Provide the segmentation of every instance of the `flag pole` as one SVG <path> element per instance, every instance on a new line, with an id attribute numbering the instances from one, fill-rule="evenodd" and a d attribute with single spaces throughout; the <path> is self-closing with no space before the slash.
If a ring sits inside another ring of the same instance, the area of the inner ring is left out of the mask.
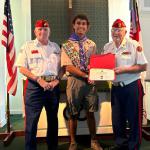
<path id="1" fill-rule="evenodd" d="M 15 136 L 14 132 L 10 130 L 12 129 L 11 128 L 10 125 L 11 127 L 10 122 L 10 109 L 9 105 L 10 107 L 9 100 L 9 93 L 7 93 L 6 104 L 6 113 L 7 127 L 6 132 L 7 130 L 6 136 L 3 141 L 4 146 L 10 145 L 8 144 L 11 143 L 11 142 Z"/>
<path id="2" fill-rule="evenodd" d="M 9 104 L 10 106 L 9 101 L 9 94 L 7 92 L 7 96 L 6 107 L 6 113 L 7 127 L 7 133 L 10 133 L 11 128 L 10 127 L 10 109 Z"/>
<path id="3" fill-rule="evenodd" d="M 17 67 L 13 64 L 15 64 L 15 56 L 16 56 L 14 44 L 14 37 L 13 26 L 11 13 L 10 0 L 5 0 L 4 5 L 4 14 L 3 25 L 2 36 L 2 40 L 1 42 L 4 47 L 5 47 L 6 51 L 6 55 L 7 71 L 7 89 L 6 106 L 6 110 L 7 130 L 6 128 L 7 132 L 6 133 L 2 135 L 4 139 L 4 141 L 3 139 L 4 145 L 8 145 L 12 140 L 14 137 L 14 133 L 15 132 L 11 131 L 10 124 L 10 115 L 9 94 L 11 94 L 14 96 L 15 96 L 17 88 Z"/>

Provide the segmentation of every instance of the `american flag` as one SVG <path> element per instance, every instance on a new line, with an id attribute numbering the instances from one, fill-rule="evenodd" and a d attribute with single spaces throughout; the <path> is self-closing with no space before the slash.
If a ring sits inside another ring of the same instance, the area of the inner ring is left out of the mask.
<path id="1" fill-rule="evenodd" d="M 16 94 L 17 86 L 17 67 L 15 66 L 15 62 L 16 54 L 14 44 L 14 36 L 12 20 L 10 4 L 10 1 L 8 0 L 5 1 L 4 10 L 4 15 L 3 24 L 2 37 L 2 41 L 1 41 L 3 46 L 6 48 L 6 54 L 7 70 L 7 93 L 12 94 L 10 95 L 14 95 Z"/>

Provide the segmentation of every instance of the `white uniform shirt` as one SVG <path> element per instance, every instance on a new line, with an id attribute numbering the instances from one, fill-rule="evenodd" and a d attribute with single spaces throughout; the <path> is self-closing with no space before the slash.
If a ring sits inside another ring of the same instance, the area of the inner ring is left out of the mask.
<path id="1" fill-rule="evenodd" d="M 137 47 L 140 46 L 138 42 L 134 40 L 128 39 L 125 38 L 119 48 L 116 47 L 114 42 L 107 43 L 104 47 L 104 54 L 108 53 L 112 53 L 115 54 L 116 60 L 116 67 L 122 66 L 129 67 L 133 65 L 139 64 L 141 65 L 146 64 L 148 63 L 144 55 L 143 51 L 140 51 L 142 52 L 137 51 Z M 116 80 L 113 82 L 121 82 L 119 81 L 126 83 L 130 83 L 140 78 L 140 73 L 125 73 L 117 75 L 116 76 Z"/>
<path id="2" fill-rule="evenodd" d="M 58 45 L 56 43 L 49 41 L 47 45 L 43 45 L 36 39 L 34 40 L 27 42 L 22 46 L 16 62 L 16 64 L 18 67 L 21 66 L 26 68 L 30 70 L 34 75 L 39 76 L 56 75 L 57 77 L 60 66 L 60 49 Z"/>

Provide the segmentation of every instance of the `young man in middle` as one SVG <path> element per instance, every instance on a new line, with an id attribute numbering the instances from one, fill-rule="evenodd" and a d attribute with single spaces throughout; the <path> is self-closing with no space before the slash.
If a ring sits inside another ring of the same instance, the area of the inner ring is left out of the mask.
<path id="1" fill-rule="evenodd" d="M 99 144 L 96 137 L 96 124 L 94 114 L 94 112 L 98 111 L 98 96 L 95 87 L 94 82 L 88 80 L 88 69 L 89 59 L 92 54 L 95 54 L 96 50 L 96 44 L 91 40 L 86 37 L 86 34 L 89 28 L 89 21 L 87 17 L 87 16 L 81 14 L 74 17 L 72 24 L 73 26 L 73 32 L 67 42 L 62 45 L 61 64 L 65 67 L 67 72 L 69 73 L 67 83 L 67 87 L 66 91 L 67 95 L 67 106 L 69 114 L 70 117 L 68 122 L 69 124 L 69 131 L 71 140 L 70 143 L 69 150 L 77 150 L 77 146 L 75 136 L 76 136 L 77 122 L 77 117 L 82 106 L 85 111 L 86 111 L 87 121 L 88 126 L 91 137 L 91 148 L 94 150 L 102 150 L 102 148 Z"/>

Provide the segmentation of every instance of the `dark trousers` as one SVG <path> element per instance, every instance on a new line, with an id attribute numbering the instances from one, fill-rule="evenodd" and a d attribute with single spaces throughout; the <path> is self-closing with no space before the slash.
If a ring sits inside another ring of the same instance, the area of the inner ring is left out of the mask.
<path id="1" fill-rule="evenodd" d="M 57 150 L 58 140 L 58 119 L 57 115 L 59 103 L 59 86 L 55 87 L 53 91 L 44 91 L 38 84 L 33 81 L 29 80 L 26 92 L 25 101 L 25 105 L 26 121 L 25 126 L 26 124 L 25 131 L 25 149 L 28 150 L 36 150 L 36 143 L 37 125 L 39 120 L 40 114 L 44 105 L 45 108 L 47 117 L 47 137 L 46 139 L 48 146 L 48 150 Z M 43 124 L 46 123 L 46 122 L 43 122 Z"/>
<path id="2" fill-rule="evenodd" d="M 142 134 L 142 114 L 143 94 L 143 89 L 140 80 L 137 80 L 123 87 L 116 86 L 118 87 L 113 86 L 112 88 L 111 95 L 112 115 L 112 120 L 113 130 L 115 137 L 116 144 L 119 146 L 126 147 L 127 147 L 127 150 L 138 150 L 140 146 Z M 128 121 L 129 130 L 127 135 L 127 133 L 126 126 Z"/>

